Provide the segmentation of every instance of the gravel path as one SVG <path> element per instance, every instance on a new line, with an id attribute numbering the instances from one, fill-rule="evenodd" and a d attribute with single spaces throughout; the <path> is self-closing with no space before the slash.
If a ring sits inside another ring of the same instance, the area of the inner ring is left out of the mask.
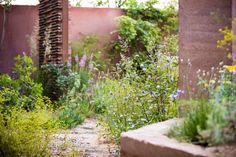
<path id="1" fill-rule="evenodd" d="M 111 144 L 109 144 L 103 140 L 99 140 L 99 127 L 97 127 L 96 119 L 94 118 L 88 118 L 83 124 L 76 126 L 78 127 L 56 134 L 55 135 L 55 139 L 52 147 L 54 156 L 57 157 L 65 157 L 70 156 L 77 157 L 118 157 L 119 155 L 119 151 L 118 146 Z"/>

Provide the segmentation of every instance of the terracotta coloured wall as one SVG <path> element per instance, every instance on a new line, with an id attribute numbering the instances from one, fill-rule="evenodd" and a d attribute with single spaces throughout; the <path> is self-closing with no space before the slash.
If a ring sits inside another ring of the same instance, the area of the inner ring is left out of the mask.
<path id="1" fill-rule="evenodd" d="M 4 43 L 2 48 L 0 51 L 0 72 L 9 73 L 10 73 L 12 65 L 14 64 L 13 62 L 13 58 L 18 54 L 22 54 L 23 51 L 28 52 L 29 52 L 29 46 L 28 41 L 27 43 L 28 38 L 27 36 L 31 34 L 33 31 L 35 23 L 36 24 L 38 17 L 38 11 L 36 6 L 13 6 L 10 12 L 8 14 L 7 12 L 6 30 L 5 28 L 6 33 Z M 3 14 L 2 7 L 0 7 L 0 36 L 1 38 L 2 28 Z"/>
<path id="2" fill-rule="evenodd" d="M 13 6 L 13 7 L 10 13 L 8 13 L 8 20 L 6 26 L 6 35 L 3 49 L 0 52 L 0 72 L 6 73 L 10 73 L 11 69 L 13 65 L 13 59 L 17 54 L 21 54 L 24 51 L 28 53 L 30 50 L 28 42 L 27 43 L 28 38 L 27 36 L 31 34 L 34 29 L 34 25 L 38 19 L 38 11 L 37 6 Z M 69 44 L 88 34 L 96 34 L 104 39 L 104 41 L 109 41 L 109 38 L 113 38 L 116 36 L 109 34 L 116 29 L 115 17 L 122 15 L 123 11 L 119 9 L 97 8 L 80 8 L 71 7 L 69 10 Z M 2 10 L 0 10 L 0 37 L 2 30 Z"/>
<path id="3" fill-rule="evenodd" d="M 101 8 L 79 8 L 73 7 L 69 9 L 69 40 L 70 44 L 74 41 L 78 40 L 86 35 L 93 34 L 95 34 L 101 38 L 104 42 L 105 43 L 111 39 L 109 38 L 114 38 L 115 34 L 112 35 L 111 32 L 115 31 L 116 27 L 116 17 L 120 16 L 123 14 L 123 10 L 119 9 Z"/>
<path id="4" fill-rule="evenodd" d="M 210 71 L 211 67 L 215 67 L 224 59 L 225 51 L 216 48 L 216 41 L 222 38 L 222 36 L 218 30 L 228 25 L 231 29 L 231 15 L 232 11 L 231 6 L 231 0 L 179 0 L 179 22 L 180 26 L 179 31 L 179 38 L 180 40 L 179 45 L 180 49 L 179 51 L 180 65 L 179 69 L 180 77 L 179 87 L 187 92 L 190 86 L 189 90 L 196 90 L 197 77 L 196 72 L 199 69 Z M 192 67 L 188 64 L 188 60 L 190 60 Z M 185 94 L 186 98 L 189 95 Z"/>
<path id="5" fill-rule="evenodd" d="M 232 0 L 232 20 L 236 20 L 235 17 L 236 19 L 236 0 Z M 236 58 L 236 40 L 234 39 L 232 43 L 232 48 L 233 58 Z M 233 24 L 232 27 L 234 37 L 235 35 L 236 37 L 236 24 Z"/>

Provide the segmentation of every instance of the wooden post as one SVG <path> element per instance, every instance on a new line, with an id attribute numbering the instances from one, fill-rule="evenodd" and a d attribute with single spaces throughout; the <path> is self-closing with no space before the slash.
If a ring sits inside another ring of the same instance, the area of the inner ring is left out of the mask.
<path id="1" fill-rule="evenodd" d="M 39 5 L 39 67 L 43 64 L 48 63 L 62 64 L 65 60 L 67 55 L 68 47 L 68 0 L 39 0 L 40 4 Z"/>

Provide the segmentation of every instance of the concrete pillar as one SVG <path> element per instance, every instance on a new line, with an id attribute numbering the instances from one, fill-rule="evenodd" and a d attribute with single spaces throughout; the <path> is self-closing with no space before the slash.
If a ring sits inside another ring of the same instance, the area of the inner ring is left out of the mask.
<path id="1" fill-rule="evenodd" d="M 185 90 L 185 98 L 194 97 L 197 91 L 197 73 L 198 69 L 209 71 L 213 67 L 217 67 L 220 62 L 226 59 L 224 50 L 216 48 L 217 40 L 222 39 L 222 35 L 219 31 L 220 28 L 227 26 L 231 29 L 231 16 L 232 12 L 231 5 L 231 0 L 179 0 L 179 51 L 179 57 L 180 61 L 179 72 L 180 79 L 179 84 L 179 88 Z"/>

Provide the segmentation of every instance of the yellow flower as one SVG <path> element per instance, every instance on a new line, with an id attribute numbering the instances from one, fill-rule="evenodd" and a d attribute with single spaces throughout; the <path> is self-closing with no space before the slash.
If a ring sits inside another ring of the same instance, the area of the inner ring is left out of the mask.
<path id="1" fill-rule="evenodd" d="M 205 82 L 204 87 L 207 88 L 208 86 L 207 82 L 206 84 Z"/>
<path id="2" fill-rule="evenodd" d="M 236 70 L 236 66 L 226 66 L 226 69 L 230 72 L 232 72 Z"/>
<path id="3" fill-rule="evenodd" d="M 230 53 L 228 53 L 227 58 L 230 59 L 232 58 L 232 54 Z"/>

